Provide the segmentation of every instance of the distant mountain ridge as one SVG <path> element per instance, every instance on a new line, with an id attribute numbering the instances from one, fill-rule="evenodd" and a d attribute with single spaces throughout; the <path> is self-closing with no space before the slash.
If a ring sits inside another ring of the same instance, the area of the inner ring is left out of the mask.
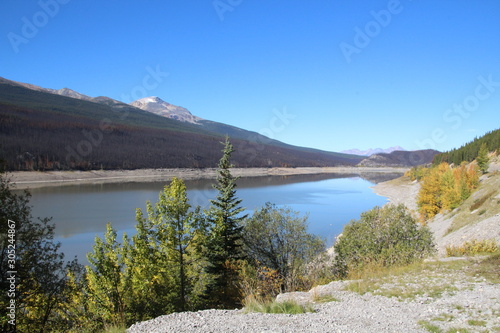
<path id="1" fill-rule="evenodd" d="M 68 88 L 64 88 L 56 90 L 56 89 L 45 88 L 38 86 L 32 84 L 9 80 L 4 78 L 0 77 L 0 83 L 4 83 L 24 87 L 32 90 L 49 93 L 53 94 L 72 98 L 101 103 L 103 99 L 111 100 L 117 103 L 121 103 L 121 102 L 102 96 L 94 98 L 80 93 Z"/>
<path id="2" fill-rule="evenodd" d="M 441 152 L 436 150 L 428 149 L 429 150 L 407 151 L 401 151 L 397 150 L 390 153 L 385 153 L 375 154 L 368 157 L 359 162 L 357 166 L 372 167 L 411 167 L 419 165 L 432 163 L 435 156 Z"/>
<path id="3" fill-rule="evenodd" d="M 221 154 L 221 142 L 225 135 L 229 135 L 235 148 L 233 164 L 238 167 L 297 167 L 302 166 L 317 167 L 347 165 L 355 165 L 362 159 L 358 156 L 290 145 L 264 136 L 258 133 L 224 124 L 202 119 L 193 115 L 186 109 L 168 104 L 160 99 L 150 98 L 155 111 L 159 105 L 165 106 L 166 117 L 102 96 L 93 98 L 68 89 L 53 90 L 0 78 L 0 159 L 6 160 L 6 170 L 69 170 L 165 168 L 193 168 L 216 167 Z M 178 115 L 186 116 L 188 121 Z"/>
<path id="4" fill-rule="evenodd" d="M 370 156 L 375 154 L 384 153 L 391 153 L 394 151 L 405 151 L 407 150 L 400 146 L 395 146 L 386 149 L 378 148 L 364 150 L 354 149 L 345 150 L 341 151 L 341 153 L 358 155 L 361 156 Z"/>

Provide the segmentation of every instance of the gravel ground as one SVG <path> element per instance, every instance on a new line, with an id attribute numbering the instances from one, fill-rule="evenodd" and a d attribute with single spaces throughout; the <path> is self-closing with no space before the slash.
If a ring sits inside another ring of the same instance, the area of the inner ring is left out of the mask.
<path id="1" fill-rule="evenodd" d="M 313 305 L 316 312 L 298 315 L 278 314 L 245 313 L 241 310 L 208 310 L 196 312 L 176 313 L 136 324 L 128 329 L 128 333 L 152 332 L 301 332 L 354 332 L 358 333 L 389 332 L 428 332 L 418 323 L 423 320 L 446 330 L 453 328 L 465 328 L 470 332 L 483 332 L 487 330 L 500 329 L 500 286 L 484 282 L 472 283 L 457 284 L 459 291 L 436 298 L 423 296 L 410 301 L 405 301 L 369 293 L 362 295 L 352 292 L 337 290 L 338 286 L 333 285 L 331 293 L 338 301 Z M 472 318 L 483 321 L 480 327 L 471 326 L 468 322 Z M 322 290 L 326 295 L 327 284 Z"/>

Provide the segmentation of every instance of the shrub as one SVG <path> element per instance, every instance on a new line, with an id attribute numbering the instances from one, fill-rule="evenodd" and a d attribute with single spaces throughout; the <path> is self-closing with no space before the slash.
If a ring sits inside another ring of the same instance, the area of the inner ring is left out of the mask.
<path id="1" fill-rule="evenodd" d="M 473 255 L 477 254 L 486 253 L 493 253 L 499 250 L 499 246 L 495 239 L 487 240 L 488 239 L 483 240 L 479 240 L 473 239 L 474 240 L 464 242 L 461 246 L 453 246 L 451 245 L 446 247 L 446 252 L 448 257 L 463 256 Z"/>
<path id="2" fill-rule="evenodd" d="M 381 208 L 377 207 L 361 215 L 361 219 L 352 221 L 345 227 L 342 235 L 334 246 L 335 256 L 334 269 L 338 277 L 344 278 L 354 271 L 361 270 L 365 267 L 376 265 L 388 267 L 408 264 L 423 258 L 433 253 L 434 249 L 432 233 L 427 227 L 419 225 L 409 212 L 404 205 L 388 205 Z"/>
<path id="3" fill-rule="evenodd" d="M 430 169 L 425 167 L 421 165 L 419 166 L 413 167 L 409 170 L 405 172 L 405 176 L 409 177 L 412 181 L 416 180 L 420 181 L 420 179 L 426 175 L 429 170 Z"/>
<path id="4" fill-rule="evenodd" d="M 312 262 L 325 249 L 324 240 L 308 232 L 307 216 L 300 216 L 299 213 L 287 207 L 279 207 L 267 202 L 265 206 L 255 211 L 251 217 L 246 219 L 243 224 L 244 228 L 243 233 L 244 249 L 251 264 L 256 263 L 257 267 L 261 272 L 261 280 L 277 281 L 281 277 L 284 291 L 291 291 L 311 288 L 311 282 L 307 281 L 308 263 Z"/>

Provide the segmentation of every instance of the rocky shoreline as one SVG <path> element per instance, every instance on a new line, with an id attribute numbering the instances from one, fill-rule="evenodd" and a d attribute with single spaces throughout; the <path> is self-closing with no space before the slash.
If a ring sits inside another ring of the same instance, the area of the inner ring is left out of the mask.
<path id="1" fill-rule="evenodd" d="M 98 183 L 135 182 L 144 182 L 167 181 L 175 177 L 181 178 L 185 180 L 190 179 L 203 179 L 216 177 L 217 169 L 213 168 L 197 169 L 149 169 L 127 170 L 105 170 L 83 171 L 49 171 L 45 172 L 35 171 L 25 171 L 9 173 L 10 178 L 16 185 L 17 189 L 34 188 L 52 186 L 72 185 Z M 231 173 L 235 176 L 244 177 L 273 176 L 280 176 L 314 174 L 351 174 L 355 175 L 374 174 L 391 174 L 404 173 L 408 168 L 376 167 L 298 167 L 296 168 L 233 168 Z"/>

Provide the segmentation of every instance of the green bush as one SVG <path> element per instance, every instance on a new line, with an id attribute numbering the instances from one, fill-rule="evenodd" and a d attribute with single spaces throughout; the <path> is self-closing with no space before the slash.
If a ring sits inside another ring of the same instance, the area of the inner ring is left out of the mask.
<path id="1" fill-rule="evenodd" d="M 308 232 L 307 216 L 302 216 L 297 212 L 287 207 L 279 207 L 268 202 L 265 206 L 255 211 L 253 215 L 242 223 L 244 227 L 243 234 L 244 250 L 250 263 L 258 263 L 257 268 L 261 270 L 260 279 L 268 285 L 272 285 L 279 280 L 278 276 L 282 278 L 282 291 L 308 290 L 312 285 L 311 281 L 307 281 L 307 276 L 310 270 L 309 264 L 313 262 L 325 249 L 324 241 L 319 237 Z"/>
<path id="2" fill-rule="evenodd" d="M 435 251 L 432 234 L 427 227 L 419 225 L 409 212 L 404 205 L 388 205 L 381 208 L 377 207 L 362 214 L 360 220 L 354 220 L 345 226 L 342 235 L 334 245 L 335 256 L 334 268 L 336 275 L 341 278 L 345 278 L 352 272 L 362 270 L 368 266 L 373 265 L 387 267 L 408 264 L 423 258 L 431 254 Z"/>

